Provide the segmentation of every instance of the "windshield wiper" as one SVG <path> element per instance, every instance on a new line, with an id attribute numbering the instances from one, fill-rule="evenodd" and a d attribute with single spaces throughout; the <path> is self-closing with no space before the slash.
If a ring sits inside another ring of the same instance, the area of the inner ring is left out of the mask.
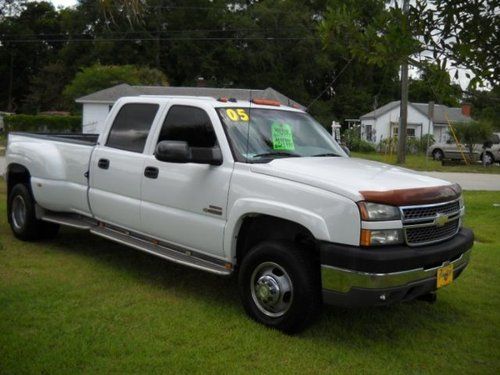
<path id="1" fill-rule="evenodd" d="M 274 151 L 276 152 L 270 152 L 257 154 L 252 156 L 252 158 L 260 157 L 275 156 L 279 156 L 296 157 L 300 157 L 301 155 L 295 153 L 289 152 L 280 152 Z"/>
<path id="2" fill-rule="evenodd" d="M 340 155 L 333 153 L 320 153 L 322 154 L 316 154 L 311 156 L 314 157 L 329 157 L 327 156 L 339 157 Z"/>

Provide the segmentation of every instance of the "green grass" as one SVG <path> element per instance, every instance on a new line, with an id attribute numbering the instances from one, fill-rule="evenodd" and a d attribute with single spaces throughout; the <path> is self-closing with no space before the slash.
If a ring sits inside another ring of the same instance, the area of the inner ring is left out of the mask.
<path id="1" fill-rule="evenodd" d="M 474 228 L 478 239 L 471 264 L 457 282 L 438 292 L 438 302 L 433 305 L 418 301 L 389 307 L 351 310 L 326 307 L 319 321 L 299 336 L 288 336 L 254 323 L 246 317 L 240 305 L 234 280 L 221 278 L 175 265 L 78 231 L 64 229 L 55 241 L 25 244 L 12 237 L 5 218 L 5 186 L 0 180 L 0 374 L 36 373 L 64 374 L 81 373 L 324 373 L 399 373 L 403 374 L 500 373 L 500 319 L 500 236 L 499 232 L 500 208 L 491 206 L 500 202 L 500 192 L 465 193 L 468 207 L 467 225 Z"/>
<path id="2" fill-rule="evenodd" d="M 4 134 L 0 134 L 0 156 L 4 156 L 5 152 L 4 148 L 6 147 L 7 141 L 6 136 Z"/>
<path id="3" fill-rule="evenodd" d="M 452 165 L 443 166 L 440 161 L 435 161 L 430 157 L 426 159 L 425 155 L 421 154 L 415 155 L 407 155 L 404 167 L 415 170 L 426 171 L 455 172 L 484 173 L 500 174 L 500 167 L 496 165 L 485 167 L 480 164 L 468 165 Z M 350 156 L 358 158 L 368 159 L 390 164 L 396 164 L 396 154 L 384 154 L 372 152 L 370 153 L 352 152 Z"/>

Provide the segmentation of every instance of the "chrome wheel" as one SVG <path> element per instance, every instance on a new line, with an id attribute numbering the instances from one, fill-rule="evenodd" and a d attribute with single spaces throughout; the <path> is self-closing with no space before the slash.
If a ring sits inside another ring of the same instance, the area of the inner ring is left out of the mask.
<path id="1" fill-rule="evenodd" d="M 26 204 L 23 197 L 20 195 L 16 195 L 12 201 L 11 212 L 11 217 L 13 225 L 16 229 L 21 230 L 24 226 L 26 222 L 27 212 Z"/>
<path id="2" fill-rule="evenodd" d="M 441 150 L 435 150 L 433 153 L 433 159 L 439 161 L 443 159 L 443 154 Z"/>
<path id="3" fill-rule="evenodd" d="M 489 153 L 484 153 L 482 159 L 483 157 L 483 162 L 485 165 L 489 165 L 493 164 L 493 158 L 491 154 Z"/>
<path id="4" fill-rule="evenodd" d="M 257 266 L 251 276 L 251 294 L 254 302 L 260 311 L 266 315 L 275 318 L 283 316 L 290 308 L 293 300 L 293 286 L 290 277 L 283 267 L 273 262 L 264 262 Z"/>

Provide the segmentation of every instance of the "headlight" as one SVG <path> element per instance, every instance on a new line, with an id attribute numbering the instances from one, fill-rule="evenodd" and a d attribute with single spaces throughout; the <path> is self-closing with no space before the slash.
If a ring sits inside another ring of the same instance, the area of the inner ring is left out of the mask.
<path id="1" fill-rule="evenodd" d="M 460 208 L 464 207 L 464 199 L 462 194 L 459 199 L 459 206 Z"/>
<path id="2" fill-rule="evenodd" d="M 360 245 L 365 246 L 394 245 L 403 243 L 403 234 L 401 229 L 394 229 L 374 230 L 362 229 L 361 234 L 361 238 Z"/>
<path id="3" fill-rule="evenodd" d="M 398 208 L 393 206 L 375 203 L 367 202 L 358 202 L 359 207 L 362 219 L 368 221 L 377 221 L 400 220 L 400 212 Z"/>

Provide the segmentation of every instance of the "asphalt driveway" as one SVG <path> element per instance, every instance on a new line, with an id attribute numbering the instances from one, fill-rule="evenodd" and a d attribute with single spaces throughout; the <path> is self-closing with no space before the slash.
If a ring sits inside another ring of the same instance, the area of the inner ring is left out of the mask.
<path id="1" fill-rule="evenodd" d="M 433 177 L 445 180 L 452 182 L 457 183 L 465 190 L 477 190 L 496 191 L 500 191 L 500 174 L 492 174 L 470 173 L 439 172 L 420 172 L 421 173 Z"/>
<path id="2" fill-rule="evenodd" d="M 461 185 L 464 190 L 477 190 L 500 191 L 500 174 L 491 174 L 469 173 L 457 173 L 435 172 L 419 172 L 426 175 L 457 183 Z M 0 157 L 0 175 L 3 175 L 6 165 L 4 157 Z"/>

